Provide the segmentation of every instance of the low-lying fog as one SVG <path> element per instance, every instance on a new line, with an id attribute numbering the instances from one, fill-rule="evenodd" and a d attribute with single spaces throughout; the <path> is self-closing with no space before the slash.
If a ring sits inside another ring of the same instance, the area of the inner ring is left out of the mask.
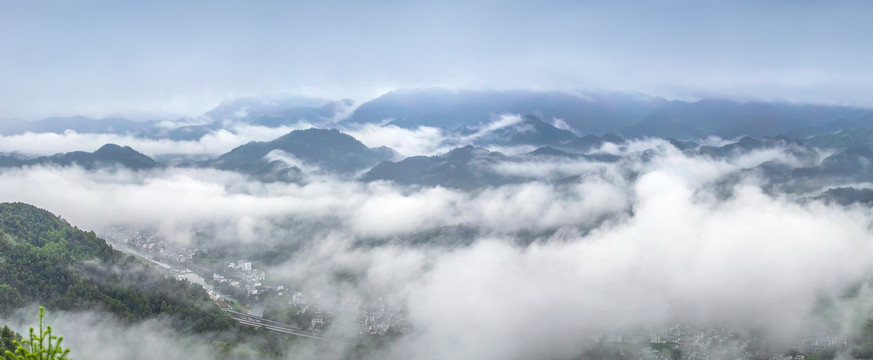
<path id="1" fill-rule="evenodd" d="M 303 287 L 353 294 L 388 294 L 404 305 L 411 332 L 386 346 L 375 356 L 392 359 L 519 359 L 576 357 L 591 336 L 628 329 L 681 323 L 693 326 L 722 326 L 744 331 L 762 331 L 772 338 L 785 341 L 822 328 L 841 337 L 856 331 L 870 314 L 872 303 L 865 285 L 857 298 L 840 297 L 849 287 L 866 282 L 873 273 L 872 213 L 869 208 L 836 206 L 790 194 L 771 194 L 761 190 L 767 179 L 736 172 L 770 160 L 793 165 L 798 161 L 778 148 L 741 154 L 723 160 L 687 155 L 664 140 L 636 140 L 622 147 L 601 149 L 622 156 L 613 163 L 561 158 L 507 161 L 494 166 L 495 172 L 524 177 L 523 183 L 465 191 L 436 187 L 404 187 L 385 182 L 362 183 L 354 179 L 317 175 L 307 185 L 256 182 L 236 173 L 208 169 L 174 168 L 137 172 L 120 169 L 88 171 L 75 167 L 30 167 L 0 171 L 0 199 L 30 203 L 54 212 L 80 228 L 100 230 L 112 225 L 155 229 L 172 241 L 187 245 L 200 240 L 197 231 L 211 228 L 209 242 L 247 248 L 293 243 L 299 249 L 266 271 L 269 278 L 287 279 Z M 116 346 L 132 336 L 175 337 L 156 321 L 120 330 L 101 315 L 59 313 L 55 327 L 77 351 L 76 358 L 109 358 L 100 336 L 115 336 Z M 425 127 L 412 131 L 389 127 L 362 127 L 349 132 L 370 146 L 390 145 L 406 156 L 441 152 L 443 132 Z M 257 135 L 239 135 L 226 143 L 219 134 L 194 143 L 114 140 L 151 154 L 224 151 Z M 425 231 L 464 228 L 472 238 L 437 242 L 417 241 Z M 192 352 L 177 353 L 172 340 L 162 352 L 148 355 L 169 358 L 206 356 L 198 344 L 187 344 Z M 5 138 L 2 150 L 37 151 L 34 138 Z M 358 281 L 332 290 L 331 273 L 341 270 L 360 274 Z M 342 357 L 344 352 L 310 349 L 299 349 L 314 357 Z M 64 141 L 77 150 L 96 148 L 68 133 Z M 125 358 L 147 358 L 118 345 L 116 354 Z M 826 320 L 816 308 L 824 302 L 830 304 Z M 165 342 L 150 342 L 143 348 L 162 349 Z M 72 150 L 55 146 L 43 152 Z M 557 181 L 572 175 L 582 175 L 570 181 Z"/>

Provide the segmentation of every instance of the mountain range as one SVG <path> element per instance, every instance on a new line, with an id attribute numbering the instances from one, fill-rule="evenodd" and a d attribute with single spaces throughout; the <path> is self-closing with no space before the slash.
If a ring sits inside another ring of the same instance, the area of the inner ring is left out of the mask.
<path id="1" fill-rule="evenodd" d="M 629 140 L 640 138 L 662 138 L 689 155 L 724 159 L 754 150 L 779 148 L 801 164 L 795 168 L 775 163 L 763 163 L 747 170 L 761 172 L 776 183 L 797 184 L 800 178 L 837 177 L 861 181 L 870 178 L 868 169 L 873 141 L 873 110 L 848 107 L 720 100 L 674 101 L 633 93 L 574 93 L 522 91 L 453 91 L 441 89 L 395 90 L 355 107 L 352 101 L 294 97 L 282 100 L 244 99 L 230 100 L 205 113 L 199 121 L 181 121 L 178 127 L 114 118 L 93 120 L 81 117 L 55 118 L 25 123 L 6 123 L 0 129 L 9 135 L 27 131 L 60 132 L 66 131 L 119 133 L 165 139 L 192 140 L 234 124 L 273 127 L 302 123 L 316 124 L 314 128 L 292 131 L 271 141 L 252 141 L 210 160 L 173 162 L 173 166 L 198 166 L 239 172 L 263 181 L 308 182 L 313 175 L 326 174 L 364 181 L 392 181 L 398 184 L 471 188 L 497 185 L 515 180 L 490 171 L 495 163 L 537 158 L 584 158 L 589 161 L 616 161 L 621 157 L 613 154 Z M 108 144 L 93 152 L 78 151 L 33 158 L 0 153 L 0 167 L 18 167 L 34 165 L 80 166 L 88 170 L 113 165 L 141 171 L 166 166 L 129 147 Z M 389 125 L 413 129 L 423 126 L 440 128 L 445 137 L 441 145 L 449 151 L 433 156 L 403 157 L 387 147 L 371 148 L 339 129 L 354 129 L 368 124 Z M 720 146 L 706 145 L 708 136 L 737 139 Z M 494 149 L 527 148 L 522 155 L 508 156 Z"/>
<path id="2" fill-rule="evenodd" d="M 626 146 L 628 140 L 614 134 L 577 136 L 570 131 L 557 128 L 533 115 L 527 115 L 518 122 L 480 134 L 469 144 L 458 146 L 445 153 L 433 156 L 415 156 L 403 158 L 387 147 L 368 147 L 353 137 L 336 129 L 316 129 L 296 130 L 271 141 L 246 143 L 214 159 L 184 165 L 240 172 L 262 181 L 307 182 L 312 175 L 325 174 L 363 181 L 391 181 L 401 185 L 438 186 L 467 189 L 495 186 L 520 180 L 493 171 L 494 165 L 503 162 L 513 162 L 547 158 L 584 159 L 591 162 L 616 162 L 622 156 L 603 151 L 608 143 L 614 151 Z M 717 159 L 727 159 L 754 151 L 776 149 L 800 163 L 794 167 L 779 163 L 763 163 L 746 170 L 759 172 L 773 183 L 789 184 L 807 190 L 825 178 L 873 182 L 873 131 L 864 128 L 800 139 L 786 136 L 760 137 L 745 136 L 720 146 L 704 145 L 689 141 L 666 139 L 669 143 L 690 156 L 704 156 Z M 79 151 L 34 158 L 0 155 L 0 167 L 17 167 L 37 165 L 71 166 L 77 165 L 89 170 L 105 167 L 124 167 L 135 170 L 146 170 L 166 166 L 129 147 L 109 144 L 91 153 Z M 509 156 L 486 148 L 493 146 L 539 146 L 534 150 L 521 155 Z"/>
<path id="3" fill-rule="evenodd" d="M 873 128 L 873 110 L 852 107 L 753 101 L 742 102 L 719 99 L 703 99 L 695 101 L 669 100 L 637 93 L 603 92 L 476 91 L 471 90 L 421 89 L 403 89 L 389 92 L 356 107 L 352 100 L 345 99 L 336 101 L 302 97 L 267 99 L 245 98 L 226 101 L 196 119 L 182 119 L 172 122 L 141 122 L 118 118 L 89 119 L 81 116 L 30 121 L 7 121 L 0 125 L 0 134 L 11 135 L 26 132 L 49 132 L 60 133 L 71 130 L 81 133 L 110 133 L 180 140 L 193 140 L 233 124 L 246 124 L 270 127 L 288 126 L 302 122 L 321 127 L 340 127 L 358 124 L 389 124 L 410 129 L 425 126 L 449 130 L 461 128 L 478 128 L 502 114 L 532 114 L 549 123 L 562 124 L 559 128 L 581 135 L 614 133 L 627 138 L 654 137 L 694 140 L 712 136 L 731 138 L 747 135 L 757 137 L 785 135 L 795 137 L 803 137 L 861 128 Z"/>

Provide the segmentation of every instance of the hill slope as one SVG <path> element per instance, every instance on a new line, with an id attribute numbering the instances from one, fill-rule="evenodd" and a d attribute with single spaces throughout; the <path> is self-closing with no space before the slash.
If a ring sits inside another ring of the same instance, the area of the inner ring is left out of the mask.
<path id="1" fill-rule="evenodd" d="M 405 185 L 441 186 L 455 188 L 471 188 L 503 184 L 508 180 L 490 171 L 490 167 L 495 163 L 506 160 L 506 156 L 498 152 L 491 152 L 468 145 L 464 147 L 454 149 L 444 154 L 429 157 L 421 156 L 410 157 L 398 162 L 385 161 L 377 165 L 361 177 L 361 181 L 369 181 L 386 180 Z"/>
<path id="2" fill-rule="evenodd" d="M 22 203 L 0 203 L 0 306 L 0 312 L 5 313 L 30 303 L 39 303 L 49 308 L 69 310 L 99 309 L 106 310 L 128 321 L 138 321 L 161 314 L 171 315 L 177 328 L 199 331 L 223 330 L 233 326 L 233 321 L 222 313 L 209 298 L 205 290 L 198 285 L 165 277 L 131 257 L 126 257 L 120 252 L 113 249 L 92 232 L 86 232 L 72 226 L 62 219 L 44 210 Z"/>
<path id="3" fill-rule="evenodd" d="M 339 174 L 349 174 L 372 166 L 381 161 L 390 159 L 395 153 L 389 148 L 370 148 L 351 136 L 334 129 L 329 130 L 312 128 L 305 130 L 297 130 L 269 142 L 251 142 L 236 148 L 222 155 L 216 160 L 205 163 L 205 165 L 221 169 L 239 171 L 253 175 L 262 176 L 278 169 L 278 165 L 274 160 L 264 158 L 273 151 L 281 151 L 309 165 L 318 166 L 320 170 L 330 173 Z"/>
<path id="4" fill-rule="evenodd" d="M 577 137 L 573 132 L 566 130 L 557 128 L 550 124 L 533 115 L 525 115 L 519 123 L 496 129 L 488 133 L 477 139 L 477 143 L 484 145 L 506 145 L 510 146 L 517 145 L 552 146 L 559 146 L 577 139 Z"/>

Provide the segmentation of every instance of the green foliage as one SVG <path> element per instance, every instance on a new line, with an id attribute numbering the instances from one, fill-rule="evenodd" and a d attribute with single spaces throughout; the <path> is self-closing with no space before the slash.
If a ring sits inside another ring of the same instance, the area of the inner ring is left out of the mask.
<path id="1" fill-rule="evenodd" d="M 0 312 L 8 312 L 28 302 L 40 302 L 50 309 L 105 309 L 128 321 L 138 321 L 160 314 L 171 315 L 175 328 L 200 332 L 229 329 L 234 326 L 234 321 L 221 312 L 201 286 L 167 277 L 112 248 L 92 232 L 84 232 L 46 211 L 21 203 L 2 203 L 0 207 Z"/>
<path id="2" fill-rule="evenodd" d="M 805 355 L 805 360 L 832 360 L 836 358 L 836 349 L 832 348 L 828 348 L 830 349 L 825 349 L 813 352 Z"/>
<path id="3" fill-rule="evenodd" d="M 7 350 L 15 350 L 16 348 L 15 342 L 21 340 L 21 335 L 14 332 L 8 326 L 4 326 L 0 331 L 0 358 L 5 359 L 9 359 L 5 355 Z"/>
<path id="4" fill-rule="evenodd" d="M 650 343 L 650 347 L 658 351 L 663 355 L 665 355 L 675 360 L 681 359 L 682 355 L 681 350 L 677 344 L 673 343 Z"/>
<path id="5" fill-rule="evenodd" d="M 625 346 L 619 346 L 615 344 L 597 344 L 597 345 L 587 348 L 580 354 L 572 359 L 577 360 L 629 360 L 639 358 L 633 354 L 635 354 L 639 351 L 635 348 L 626 349 Z"/>
<path id="6" fill-rule="evenodd" d="M 24 305 L 24 300 L 18 291 L 14 288 L 8 285 L 4 284 L 0 284 L 0 315 L 8 315 L 13 310 L 23 305 Z"/>
<path id="7" fill-rule="evenodd" d="M 299 322 L 296 306 L 271 299 L 266 305 L 262 317 L 274 321 L 285 324 L 293 325 Z"/>
<path id="8" fill-rule="evenodd" d="M 213 282 L 214 290 L 215 290 L 223 294 L 226 294 L 236 299 L 245 300 L 248 295 L 247 291 L 243 288 L 237 287 L 232 286 L 227 283 Z"/>
<path id="9" fill-rule="evenodd" d="M 64 338 L 52 335 L 52 329 L 50 325 L 44 328 L 43 324 L 44 308 L 40 306 L 39 319 L 39 333 L 34 332 L 34 328 L 30 328 L 29 333 L 29 340 L 14 341 L 15 351 L 5 350 L 6 357 L 16 360 L 63 360 L 68 359 L 69 349 L 64 349 L 61 344 Z"/>

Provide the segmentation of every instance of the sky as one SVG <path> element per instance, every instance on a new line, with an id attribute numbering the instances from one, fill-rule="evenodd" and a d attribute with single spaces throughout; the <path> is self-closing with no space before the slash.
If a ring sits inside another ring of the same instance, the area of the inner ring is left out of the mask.
<path id="1" fill-rule="evenodd" d="M 375 358 L 498 359 L 576 356 L 579 337 L 617 330 L 685 321 L 702 326 L 729 324 L 800 336 L 817 322 L 812 313 L 821 298 L 835 302 L 836 335 L 853 334 L 873 310 L 873 289 L 864 286 L 855 305 L 838 296 L 848 287 L 868 280 L 873 268 L 873 210 L 765 193 L 766 180 L 741 170 L 769 161 L 800 167 L 792 149 L 773 148 L 718 159 L 690 156 L 661 140 L 647 139 L 616 150 L 623 160 L 601 164 L 584 158 L 500 162 L 492 171 L 529 180 L 469 193 L 440 187 L 409 187 L 325 176 L 309 184 L 261 183 L 235 173 L 199 168 L 166 168 L 137 172 L 115 169 L 86 171 L 78 167 L 33 166 L 0 171 L 0 200 L 34 203 L 89 231 L 113 224 L 154 229 L 181 245 L 191 244 L 200 229 L 216 229 L 214 242 L 259 248 L 299 242 L 301 250 L 266 271 L 311 288 L 329 288 L 328 276 L 349 268 L 362 275 L 357 293 L 390 293 L 406 304 L 415 331 Z M 553 90 L 630 90 L 673 98 L 714 97 L 873 106 L 872 2 L 838 1 L 493 1 L 326 0 L 322 1 L 0 1 L 0 121 L 74 115 L 147 118 L 197 115 L 231 98 L 291 94 L 365 101 L 392 89 L 416 87 Z M 215 132 L 197 141 L 150 140 L 118 135 L 38 134 L 0 137 L 0 150 L 45 153 L 95 149 L 109 141 L 131 146 L 150 155 L 221 153 L 249 140 L 275 137 L 294 129 L 237 128 Z M 86 358 L 137 358 L 127 355 L 107 356 L 107 351 L 166 351 L 157 358 L 182 358 L 171 333 L 160 333 L 141 348 L 126 345 L 167 326 L 157 321 L 124 329 L 91 326 L 105 318 L 70 318 L 67 333 Z M 433 128 L 401 129 L 395 126 L 371 124 L 346 130 L 369 146 L 386 145 L 408 155 L 443 153 L 447 134 Z M 447 228 L 476 230 L 456 243 L 423 246 L 398 241 L 379 246 L 358 246 L 363 240 L 404 239 L 411 234 Z M 122 347 L 95 342 L 107 331 L 122 333 Z M 553 182 L 579 174 L 576 183 Z"/>
<path id="2" fill-rule="evenodd" d="M 630 90 L 674 98 L 718 97 L 873 106 L 867 95 L 873 88 L 873 45 L 869 44 L 873 3 L 862 1 L 659 1 L 435 1 L 167 1 L 127 2 L 96 0 L 70 1 L 2 1 L 0 12 L 0 119 L 32 119 L 50 116 L 168 116 L 200 114 L 224 100 L 237 97 L 295 94 L 365 101 L 392 89 L 414 87 L 555 90 L 597 89 Z"/>

